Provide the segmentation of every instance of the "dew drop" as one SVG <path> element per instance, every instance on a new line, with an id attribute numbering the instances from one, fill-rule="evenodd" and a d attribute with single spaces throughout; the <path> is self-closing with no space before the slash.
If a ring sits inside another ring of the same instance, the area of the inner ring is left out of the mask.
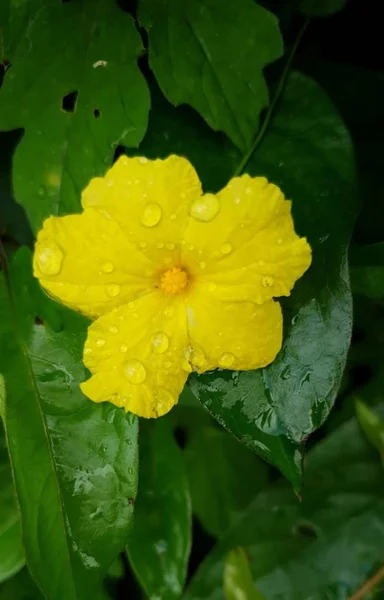
<path id="1" fill-rule="evenodd" d="M 188 248 L 189 250 L 193 251 L 194 249 L 194 245 L 189 245 Z"/>
<path id="2" fill-rule="evenodd" d="M 280 237 L 279 239 L 277 239 L 276 243 L 279 245 L 281 245 L 283 241 Z"/>
<path id="3" fill-rule="evenodd" d="M 199 263 L 199 267 L 202 269 L 205 269 L 206 267 L 206 263 L 204 261 L 200 261 Z"/>
<path id="4" fill-rule="evenodd" d="M 133 302 L 129 302 L 128 305 L 128 306 L 130 309 L 134 309 L 135 307 L 135 302 L 131 301 Z"/>
<path id="5" fill-rule="evenodd" d="M 147 247 L 147 242 L 143 241 L 142 241 L 140 242 L 139 243 L 139 247 L 143 249 Z"/>
<path id="6" fill-rule="evenodd" d="M 112 262 L 108 261 L 107 261 L 103 263 L 101 268 L 104 273 L 110 273 L 114 270 L 114 266 Z"/>
<path id="7" fill-rule="evenodd" d="M 174 213 L 170 215 L 170 219 L 173 220 L 175 220 L 177 217 L 178 216 Z"/>
<path id="8" fill-rule="evenodd" d="M 167 249 L 172 250 L 175 248 L 175 244 L 171 243 L 167 243 L 166 246 Z"/>
<path id="9" fill-rule="evenodd" d="M 163 313 L 165 317 L 170 318 L 174 315 L 174 308 L 171 306 L 169 306 L 164 309 Z"/>
<path id="10" fill-rule="evenodd" d="M 271 277 L 270 277 L 267 276 L 262 278 L 261 283 L 263 287 L 270 287 L 273 285 L 274 281 L 275 280 Z"/>
<path id="11" fill-rule="evenodd" d="M 136 359 L 132 359 L 125 364 L 124 371 L 126 377 L 130 383 L 134 384 L 138 384 L 143 383 L 146 378 L 146 371 L 142 363 Z"/>
<path id="12" fill-rule="evenodd" d="M 153 227 L 157 225 L 160 221 L 162 216 L 162 210 L 158 203 L 148 203 L 144 208 L 141 219 L 142 224 L 147 227 Z"/>
<path id="13" fill-rule="evenodd" d="M 109 327 L 109 332 L 113 334 L 117 334 L 119 330 L 118 329 L 116 326 L 113 325 Z"/>
<path id="14" fill-rule="evenodd" d="M 107 286 L 106 287 L 106 292 L 109 297 L 115 297 L 119 295 L 120 291 L 120 285 L 118 284 L 111 284 Z"/>
<path id="15" fill-rule="evenodd" d="M 218 199 L 216 195 L 211 194 L 207 194 L 202 197 L 196 200 L 191 206 L 190 213 L 192 217 L 198 221 L 203 222 L 209 222 L 213 220 L 218 214 L 220 209 L 220 204 Z"/>
<path id="16" fill-rule="evenodd" d="M 139 157 L 138 160 L 139 163 L 142 164 L 146 164 L 148 163 L 148 159 L 144 157 Z"/>
<path id="17" fill-rule="evenodd" d="M 166 352 L 169 346 L 169 339 L 167 335 L 163 332 L 159 332 L 154 335 L 152 342 L 152 348 L 154 353 L 157 354 L 162 354 Z"/>
<path id="18" fill-rule="evenodd" d="M 238 197 L 236 198 L 235 199 L 235 204 L 239 205 L 241 201 L 242 200 Z"/>
<path id="19" fill-rule="evenodd" d="M 95 343 L 96 343 L 96 346 L 101 347 L 103 347 L 105 344 L 105 339 L 101 338 L 97 339 Z"/>
<path id="20" fill-rule="evenodd" d="M 124 344 L 120 346 L 120 352 L 122 353 L 126 353 L 128 349 L 128 346 Z"/>
<path id="21" fill-rule="evenodd" d="M 92 348 L 88 347 L 85 347 L 84 350 L 84 354 L 87 355 L 91 354 L 92 352 Z"/>
<path id="22" fill-rule="evenodd" d="M 221 253 L 226 255 L 231 253 L 232 249 L 232 245 L 228 242 L 222 244 L 221 249 L 220 247 Z"/>
<path id="23" fill-rule="evenodd" d="M 204 353 L 202 349 L 197 346 L 194 347 L 190 346 L 185 350 L 185 355 L 187 360 L 192 366 L 197 367 L 203 367 L 206 363 L 206 358 Z"/>
<path id="24" fill-rule="evenodd" d="M 36 257 L 37 263 L 40 270 L 44 275 L 50 276 L 57 275 L 61 270 L 64 257 L 64 254 L 57 244 L 53 242 L 48 246 L 38 246 Z"/>
<path id="25" fill-rule="evenodd" d="M 211 292 L 213 292 L 217 289 L 217 285 L 215 283 L 211 282 L 208 287 L 208 290 Z"/>
<path id="26" fill-rule="evenodd" d="M 223 353 L 219 358 L 218 362 L 219 366 L 224 368 L 228 368 L 233 364 L 235 360 L 235 356 L 233 354 L 229 353 Z"/>
<path id="27" fill-rule="evenodd" d="M 159 387 L 154 390 L 154 397 L 156 401 L 158 414 L 164 414 L 169 411 L 174 404 L 175 400 L 173 396 L 165 387 Z"/>
<path id="28" fill-rule="evenodd" d="M 162 242 L 158 242 L 156 245 L 158 249 L 160 249 L 164 248 L 164 243 Z"/>
<path id="29" fill-rule="evenodd" d="M 245 190 L 245 194 L 250 195 L 252 193 L 252 189 L 251 187 L 247 187 Z"/>

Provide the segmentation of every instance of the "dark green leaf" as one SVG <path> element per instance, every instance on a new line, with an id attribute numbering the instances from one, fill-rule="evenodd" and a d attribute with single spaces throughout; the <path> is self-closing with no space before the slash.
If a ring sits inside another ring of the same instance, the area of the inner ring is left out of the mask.
<path id="1" fill-rule="evenodd" d="M 171 600 L 180 597 L 184 584 L 191 543 L 191 513 L 188 483 L 179 449 L 172 435 L 167 419 L 161 419 L 157 421 L 143 423 L 140 432 L 140 471 L 139 492 L 136 506 L 134 523 L 130 534 L 127 548 L 130 562 L 147 596 L 152 600 L 160 598 Z"/>
<path id="2" fill-rule="evenodd" d="M 381 564 L 384 551 L 384 478 L 380 461 L 371 450 L 354 419 L 342 427 L 317 446 L 308 458 L 302 504 L 297 500 L 285 483 L 278 484 L 258 495 L 251 506 L 221 540 L 196 573 L 184 600 L 223 600 L 222 577 L 226 558 L 230 550 L 239 546 L 244 547 L 250 559 L 249 565 L 256 588 L 270 600 L 346 600 Z"/>
<path id="3" fill-rule="evenodd" d="M 258 592 L 253 582 L 249 564 L 249 559 L 244 549 L 239 547 L 229 551 L 226 559 L 224 569 L 224 594 L 225 600 L 265 600 L 265 597 Z"/>
<path id="4" fill-rule="evenodd" d="M 351 270 L 351 284 L 353 293 L 366 296 L 372 299 L 377 299 L 384 298 L 384 267 L 353 267 Z"/>
<path id="5" fill-rule="evenodd" d="M 79 382 L 86 377 L 81 358 L 87 320 L 59 307 L 45 297 L 32 277 L 29 252 L 23 249 L 15 255 L 12 265 L 10 286 L 11 302 L 2 280 L 0 305 L 1 349 L 1 370 L 5 379 L 6 390 L 5 423 L 21 518 L 22 530 L 27 562 L 33 577 L 49 600 L 87 600 L 100 597 L 102 578 L 114 557 L 124 548 L 133 508 L 131 499 L 135 497 L 137 482 L 137 419 L 108 404 L 96 405 L 84 397 L 79 390 Z M 44 313 L 51 317 L 56 310 L 55 332 L 49 326 L 33 322 L 42 304 L 51 308 Z"/>
<path id="6" fill-rule="evenodd" d="M 301 0 L 300 5 L 301 11 L 305 14 L 311 17 L 322 17 L 331 15 L 343 9 L 347 2 L 347 0 Z"/>
<path id="7" fill-rule="evenodd" d="M 264 67 L 281 56 L 283 47 L 276 17 L 251 0 L 238 0 L 234 2 L 223 2 L 219 0 L 205 0 L 197 2 L 193 0 L 141 0 L 139 17 L 149 36 L 149 55 L 150 65 L 166 97 L 175 105 L 187 103 L 197 110 L 214 130 L 224 131 L 236 146 L 243 150 L 248 149 L 258 127 L 260 112 L 268 103 L 268 90 L 262 72 Z"/>
<path id="8" fill-rule="evenodd" d="M 80 2 L 56 3 L 39 11 L 17 49 L 11 69 L 7 71 L 0 95 L 0 129 L 25 128 L 25 134 L 15 153 L 13 169 L 13 183 L 16 200 L 26 208 L 34 232 L 39 229 L 44 218 L 51 214 L 64 214 L 79 210 L 81 191 L 92 177 L 103 173 L 112 160 L 114 150 L 120 142 L 128 146 L 137 146 L 146 131 L 149 103 L 149 96 L 146 83 L 137 66 L 137 57 L 143 48 L 131 16 L 120 10 L 115 3 L 102 0 L 84 0 Z"/>
<path id="9" fill-rule="evenodd" d="M 383 461 L 384 461 L 384 421 L 378 417 L 374 411 L 361 401 L 357 399 L 356 404 L 356 414 L 360 425 L 370 444 L 378 450 Z"/>
<path id="10" fill-rule="evenodd" d="M 216 419 L 248 447 L 279 468 L 290 480 L 297 490 L 300 486 L 301 455 L 298 443 L 324 422 L 332 406 L 340 384 L 350 340 L 352 311 L 346 254 L 356 212 L 353 154 L 349 136 L 338 114 L 323 91 L 310 78 L 295 72 L 290 77 L 276 113 L 261 144 L 257 149 L 247 168 L 251 175 L 263 175 L 280 186 L 288 198 L 292 199 L 295 224 L 299 233 L 308 237 L 313 250 L 313 265 L 297 284 L 291 297 L 283 302 L 284 318 L 284 345 L 275 362 L 268 369 L 239 373 L 222 371 L 190 378 L 191 389 Z M 241 160 L 239 153 L 223 136 L 212 133 L 186 108 L 173 109 L 153 93 L 155 108 L 152 114 L 148 133 L 139 151 L 149 156 L 165 156 L 172 152 L 187 156 L 197 169 L 206 191 L 216 191 L 226 183 L 230 173 L 235 171 Z"/>
<path id="11" fill-rule="evenodd" d="M 4 437 L 3 427 L 0 420 L 0 583 L 11 577 L 24 566 L 25 562 L 24 551 L 21 542 L 21 537 L 19 519 L 10 465 Z M 2 390 L 2 378 L 0 375 L 0 414 L 2 413 L 4 400 L 4 390 Z"/>
<path id="12" fill-rule="evenodd" d="M 24 33 L 29 21 L 41 7 L 54 2 L 54 0 L 3 0 L 0 4 L 0 64 L 6 62 L 12 61 L 17 46 Z"/>
<path id="13" fill-rule="evenodd" d="M 190 485 L 193 511 L 197 516 L 207 531 L 217 537 L 221 536 L 236 519 L 238 515 L 265 486 L 268 480 L 268 468 L 260 460 L 227 433 L 211 426 L 201 426 L 190 429 L 184 453 Z"/>
<path id="14" fill-rule="evenodd" d="M 0 600 L 43 600 L 43 597 L 33 581 L 26 567 L 15 576 L 4 584 L 0 586 Z"/>

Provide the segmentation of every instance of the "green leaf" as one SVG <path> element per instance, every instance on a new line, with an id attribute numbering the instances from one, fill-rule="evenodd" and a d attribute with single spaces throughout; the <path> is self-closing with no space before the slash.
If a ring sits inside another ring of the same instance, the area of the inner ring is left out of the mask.
<path id="1" fill-rule="evenodd" d="M 130 562 L 148 598 L 152 600 L 163 598 L 169 600 L 180 598 L 185 580 L 191 542 L 191 511 L 188 484 L 180 452 L 174 439 L 167 420 L 163 418 L 157 421 L 142 423 L 140 434 L 140 471 L 139 492 L 136 505 L 134 523 L 129 537 L 127 549 Z"/>
<path id="2" fill-rule="evenodd" d="M 268 468 L 253 454 L 227 433 L 211 426 L 200 426 L 190 430 L 187 439 L 187 443 L 183 453 L 186 462 L 191 492 L 193 512 L 197 515 L 206 530 L 214 536 L 220 537 L 236 519 L 238 515 L 251 501 L 258 491 L 262 490 L 268 481 Z M 248 477 L 251 472 L 253 477 Z"/>
<path id="3" fill-rule="evenodd" d="M 43 600 L 43 597 L 36 586 L 26 568 L 25 568 L 4 584 L 0 585 L 0 600 Z"/>
<path id="4" fill-rule="evenodd" d="M 31 259 L 29 251 L 22 249 L 13 257 L 8 291 L 2 278 L 0 305 L 1 349 L 0 363 L 6 386 L 5 424 L 21 519 L 22 531 L 27 563 L 33 577 L 47 598 L 57 600 L 87 600 L 91 597 L 99 599 L 102 591 L 102 578 L 115 557 L 124 547 L 132 517 L 132 501 L 135 497 L 137 484 L 137 419 L 107 403 L 96 405 L 84 397 L 79 390 L 79 382 L 85 378 L 85 369 L 82 363 L 82 347 L 86 333 L 87 321 L 50 301 L 41 291 L 31 273 Z M 55 325 L 55 330 L 34 320 L 36 315 L 41 316 L 44 312 Z"/>
<path id="5" fill-rule="evenodd" d="M 289 77 L 284 93 L 264 138 L 247 167 L 250 175 L 264 175 L 279 186 L 293 203 L 293 213 L 297 232 L 308 237 L 313 250 L 313 264 L 296 286 L 290 298 L 282 302 L 284 314 L 284 345 L 275 362 L 266 369 L 237 373 L 218 371 L 189 379 L 189 384 L 193 392 L 219 422 L 249 448 L 279 468 L 298 490 L 301 478 L 301 452 L 299 443 L 324 422 L 331 409 L 341 381 L 351 337 L 352 309 L 346 255 L 356 213 L 354 160 L 350 138 L 338 114 L 324 92 L 312 79 L 296 72 Z M 236 148 L 222 136 L 214 134 L 187 108 L 172 109 L 153 90 L 152 97 L 154 104 L 148 132 L 139 150 L 149 157 L 164 156 L 173 153 L 187 156 L 197 169 L 205 190 L 215 192 L 227 183 L 230 174 L 236 170 L 242 159 Z"/>
<path id="6" fill-rule="evenodd" d="M 243 548 L 238 547 L 228 553 L 225 563 L 224 570 L 224 594 L 225 600 L 265 600 L 265 597 L 258 592 L 253 582 L 249 566 L 249 560 L 246 553 Z"/>
<path id="7" fill-rule="evenodd" d="M 149 95 L 146 83 L 137 66 L 137 58 L 142 50 L 141 41 L 131 16 L 119 9 L 115 2 L 100 0 L 84 0 L 70 3 L 57 2 L 39 11 L 15 52 L 12 68 L 7 71 L 0 94 L 0 129 L 9 129 L 24 127 L 25 134 L 15 153 L 13 168 L 13 183 L 16 200 L 26 209 L 33 231 L 38 230 L 45 216 L 79 211 L 81 191 L 93 176 L 102 175 L 111 162 L 116 145 L 137 146 L 146 131 L 149 106 Z M 69 44 L 67 32 L 71 32 Z"/>
<path id="8" fill-rule="evenodd" d="M 277 20 L 272 14 L 251 0 L 239 0 L 235 3 L 218 0 L 204 0 L 197 2 L 193 0 L 140 0 L 139 19 L 149 34 L 149 61 L 162 90 L 169 101 L 176 105 L 187 103 L 197 110 L 213 129 L 225 132 L 235 145 L 242 150 L 248 149 L 258 128 L 260 112 L 268 103 L 268 90 L 263 74 L 263 68 L 280 57 L 284 51 Z"/>
<path id="9" fill-rule="evenodd" d="M 9 62 L 13 60 L 14 53 L 21 38 L 27 26 L 29 21 L 36 13 L 43 6 L 54 2 L 54 0 L 3 0 L 0 4 L 0 64 L 5 61 Z"/>
<path id="10" fill-rule="evenodd" d="M 366 404 L 359 400 L 356 400 L 356 414 L 360 425 L 370 444 L 378 450 L 384 463 L 384 421 L 377 416 L 373 410 L 369 408 Z"/>
<path id="11" fill-rule="evenodd" d="M 11 470 L 2 426 L 0 421 L 0 583 L 11 577 L 21 569 L 25 563 L 24 551 L 22 546 L 18 511 L 17 507 Z M 1 390 L 2 378 L 0 375 L 0 413 L 2 415 L 4 398 L 4 391 Z"/>
<path id="12" fill-rule="evenodd" d="M 346 600 L 381 565 L 384 549 L 384 479 L 380 462 L 365 440 L 354 418 L 332 434 L 312 451 L 308 458 L 302 503 L 296 499 L 286 483 L 279 483 L 259 494 L 237 522 L 219 542 L 197 571 L 185 596 L 185 600 L 223 600 L 222 577 L 227 553 L 239 545 L 245 549 L 250 559 L 249 565 L 255 586 L 270 600 Z"/>
<path id="13" fill-rule="evenodd" d="M 331 15 L 341 10 L 346 6 L 347 0 L 301 0 L 300 4 L 300 8 L 303 13 L 311 17 L 322 17 Z"/>

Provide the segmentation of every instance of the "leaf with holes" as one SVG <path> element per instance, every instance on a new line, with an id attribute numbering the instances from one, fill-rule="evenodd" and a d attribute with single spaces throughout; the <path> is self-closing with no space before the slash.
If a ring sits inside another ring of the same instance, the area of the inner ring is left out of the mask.
<path id="1" fill-rule="evenodd" d="M 234 2 L 223 2 L 219 0 L 184 0 L 141 0 L 139 14 L 140 21 L 147 30 L 149 37 L 149 57 L 150 65 L 166 97 L 175 105 L 187 103 L 197 110 L 214 130 L 224 131 L 236 146 L 243 150 L 248 148 L 258 127 L 260 112 L 268 103 L 268 90 L 263 74 L 263 68 L 280 57 L 283 51 L 283 45 L 276 17 L 251 0 L 238 0 Z"/>
<path id="2" fill-rule="evenodd" d="M 276 360 L 266 369 L 238 373 L 219 371 L 191 377 L 189 383 L 192 391 L 218 421 L 248 447 L 279 468 L 290 480 L 296 489 L 300 488 L 301 468 L 300 443 L 326 420 L 340 385 L 351 337 L 352 309 L 346 254 L 356 215 L 355 174 L 351 141 L 341 119 L 326 95 L 312 79 L 296 72 L 290 75 L 282 97 L 263 139 L 248 164 L 247 171 L 254 176 L 264 176 L 281 187 L 287 198 L 291 199 L 296 230 L 307 237 L 313 249 L 313 262 L 309 270 L 296 285 L 291 296 L 282 302 L 284 317 L 284 338 L 283 347 Z M 148 133 L 139 150 L 149 156 L 165 156 L 172 152 L 187 156 L 197 169 L 206 191 L 218 191 L 238 168 L 242 158 L 232 144 L 210 130 L 187 108 L 173 109 L 153 92 L 152 96 L 156 107 L 151 118 Z"/>
<path id="3" fill-rule="evenodd" d="M 119 9 L 115 3 L 102 0 L 85 0 L 81 2 L 55 3 L 40 10 L 30 25 L 14 56 L 12 66 L 6 73 L 0 96 L 0 129 L 25 128 L 25 134 L 15 153 L 13 168 L 13 184 L 16 199 L 26 210 L 34 231 L 39 229 L 44 218 L 51 214 L 62 214 L 78 211 L 80 204 L 80 193 L 91 177 L 101 175 L 112 161 L 114 150 L 120 142 L 128 146 L 137 146 L 145 134 L 149 107 L 149 95 L 146 83 L 137 66 L 137 58 L 142 49 L 140 38 L 131 16 Z M 72 38 L 68 44 L 68 31 Z"/>
<path id="4" fill-rule="evenodd" d="M 161 598 L 172 600 L 180 597 L 184 586 L 191 542 L 191 511 L 188 484 L 180 452 L 166 418 L 155 421 L 143 423 L 140 432 L 140 485 L 136 506 L 134 523 L 129 537 L 127 549 L 130 563 L 149 599 L 154 600 Z"/>
<path id="5" fill-rule="evenodd" d="M 8 287 L 2 277 L 0 283 L 0 366 L 5 380 L 6 396 L 4 420 L 19 507 L 26 558 L 31 574 L 47 598 L 57 600 L 87 600 L 91 597 L 99 599 L 102 593 L 102 578 L 111 562 L 124 547 L 131 521 L 137 482 L 137 419 L 109 404 L 93 404 L 80 393 L 79 384 L 85 375 L 81 357 L 87 321 L 50 301 L 41 291 L 31 272 L 31 258 L 29 252 L 23 249 L 14 255 Z M 44 314 L 55 328 L 33 321 Z"/>
<path id="6" fill-rule="evenodd" d="M 287 483 L 280 483 L 259 494 L 237 522 L 219 542 L 197 571 L 185 596 L 185 600 L 224 600 L 222 585 L 225 562 L 229 551 L 239 546 L 243 546 L 250 559 L 249 565 L 256 588 L 269 600 L 321 600 L 345 600 L 381 565 L 384 549 L 384 480 L 379 457 L 370 449 L 354 418 L 332 434 L 312 451 L 308 458 L 302 502 L 295 498 Z"/>

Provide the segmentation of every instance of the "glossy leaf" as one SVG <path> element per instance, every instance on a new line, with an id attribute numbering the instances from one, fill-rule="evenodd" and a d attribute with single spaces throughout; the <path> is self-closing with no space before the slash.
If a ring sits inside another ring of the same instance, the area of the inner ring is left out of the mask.
<path id="1" fill-rule="evenodd" d="M 19 518 L 14 489 L 11 470 L 2 426 L 0 421 L 0 583 L 11 577 L 21 569 L 25 563 L 24 551 L 22 545 Z M 4 399 L 1 389 L 1 380 L 0 383 L 0 415 L 2 410 Z"/>
<path id="2" fill-rule="evenodd" d="M 224 569 L 224 594 L 225 600 L 265 600 L 265 597 L 260 594 L 253 583 L 249 565 L 249 560 L 244 549 L 239 547 L 230 551 L 226 558 Z"/>
<path id="3" fill-rule="evenodd" d="M 383 462 L 384 462 L 384 421 L 370 408 L 366 404 L 359 400 L 356 400 L 356 414 L 360 425 L 369 442 L 379 452 Z"/>
<path id="4" fill-rule="evenodd" d="M 193 512 L 197 515 L 206 530 L 214 536 L 220 537 L 236 519 L 238 515 L 266 485 L 268 481 L 268 471 L 267 466 L 227 433 L 211 426 L 200 426 L 190 429 L 183 455 L 186 462 L 191 492 Z"/>
<path id="5" fill-rule="evenodd" d="M 0 364 L 6 387 L 5 424 L 21 519 L 23 538 L 27 562 L 33 577 L 47 598 L 57 600 L 86 600 L 100 597 L 102 590 L 102 578 L 113 559 L 124 547 L 133 511 L 131 499 L 136 496 L 137 476 L 137 419 L 108 404 L 95 405 L 81 394 L 78 383 L 86 377 L 81 358 L 87 321 L 50 301 L 41 291 L 31 274 L 31 256 L 24 248 L 15 255 L 10 272 L 10 289 L 6 289 L 3 277 L 1 283 L 0 319 L 1 349 Z M 54 325 L 54 329 L 35 320 L 36 315 L 42 315 Z"/>
<path id="6" fill-rule="evenodd" d="M 214 130 L 224 131 L 234 144 L 242 150 L 246 150 L 250 145 L 258 127 L 260 112 L 268 103 L 268 90 L 263 74 L 263 67 L 281 57 L 283 46 L 276 17 L 251 0 L 239 0 L 235 3 L 218 0 L 205 0 L 197 2 L 193 0 L 141 0 L 139 14 L 141 24 L 147 29 L 149 37 L 149 61 L 161 88 L 166 97 L 175 105 L 187 103 L 197 110 Z"/>
<path id="7" fill-rule="evenodd" d="M 12 68 L 7 71 L 0 94 L 0 128 L 9 130 L 24 127 L 25 134 L 15 153 L 13 168 L 13 185 L 16 199 L 26 210 L 34 231 L 39 229 L 44 218 L 51 214 L 61 214 L 78 211 L 80 204 L 80 193 L 92 176 L 102 175 L 111 162 L 115 148 L 120 143 L 135 147 L 142 139 L 146 130 L 149 105 L 149 96 L 146 83 L 137 66 L 137 58 L 142 49 L 140 38 L 131 16 L 119 9 L 115 2 L 100 0 L 83 0 L 69 3 L 57 2 L 39 11 L 31 23 L 15 53 Z M 72 34 L 68 43 L 68 31 Z"/>
<path id="8" fill-rule="evenodd" d="M 198 570 L 185 596 L 185 600 L 222 600 L 224 596 L 222 589 L 222 578 L 226 558 L 230 550 L 239 546 L 244 547 L 250 560 L 249 564 L 255 586 L 269 600 L 345 600 L 381 565 L 384 548 L 384 477 L 379 459 L 371 450 L 354 419 L 336 431 L 314 449 L 308 459 L 302 503 L 297 500 L 287 484 L 279 483 L 257 496 L 250 507 L 220 541 Z"/>
<path id="9" fill-rule="evenodd" d="M 191 510 L 188 483 L 179 449 L 173 437 L 167 419 L 163 418 L 152 422 L 142 423 L 140 434 L 140 468 L 139 491 L 136 506 L 134 523 L 130 534 L 127 548 L 130 562 L 148 598 L 152 600 L 163 598 L 169 600 L 179 598 L 183 589 L 191 542 Z"/>
<path id="10" fill-rule="evenodd" d="M 301 0 L 300 5 L 301 11 L 305 14 L 311 17 L 322 17 L 331 15 L 339 11 L 345 7 L 347 0 Z"/>
<path id="11" fill-rule="evenodd" d="M 282 303 L 284 312 L 284 345 L 275 362 L 266 369 L 239 373 L 220 371 L 190 378 L 189 383 L 193 392 L 219 422 L 248 447 L 280 469 L 296 488 L 300 488 L 301 466 L 300 443 L 325 420 L 332 406 L 339 387 L 350 342 L 352 309 L 346 254 L 356 212 L 353 154 L 349 136 L 338 114 L 325 94 L 311 79 L 299 73 L 292 73 L 278 107 L 264 138 L 247 167 L 250 175 L 264 175 L 281 187 L 288 198 L 292 199 L 294 220 L 299 233 L 308 237 L 313 250 L 313 265 L 297 284 L 291 297 Z M 149 156 L 165 156 L 172 152 L 187 156 L 195 166 L 206 190 L 215 191 L 221 188 L 239 165 L 241 157 L 236 149 L 220 135 L 215 135 L 188 109 L 172 109 L 152 92 L 155 106 L 147 135 L 139 150 Z"/>

